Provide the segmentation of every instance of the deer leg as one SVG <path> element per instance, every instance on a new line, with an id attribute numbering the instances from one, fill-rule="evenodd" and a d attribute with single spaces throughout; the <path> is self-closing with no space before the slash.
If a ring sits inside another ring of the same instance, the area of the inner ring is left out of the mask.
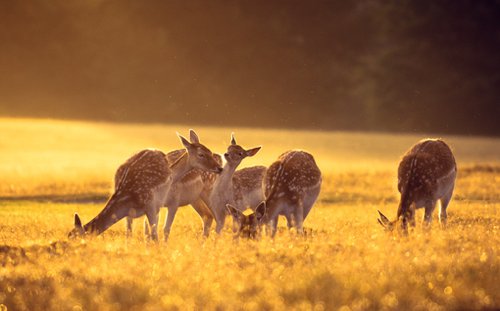
<path id="1" fill-rule="evenodd" d="M 151 238 L 151 233 L 150 233 L 148 220 L 146 217 L 144 220 L 144 233 L 148 240 L 149 239 Z"/>
<path id="2" fill-rule="evenodd" d="M 296 205 L 295 212 L 294 210 L 295 220 L 295 224 L 297 231 L 298 234 L 303 235 L 303 225 L 304 213 L 303 204 L 302 200 L 299 200 Z"/>
<path id="3" fill-rule="evenodd" d="M 416 207 L 416 203 L 412 203 L 414 204 L 411 204 L 409 209 L 408 212 L 409 224 L 411 227 L 415 227 L 416 225 L 415 217 Z"/>
<path id="4" fill-rule="evenodd" d="M 223 209 L 222 211 L 218 211 L 214 213 L 215 218 L 216 222 L 216 233 L 219 235 L 224 226 L 226 213 Z"/>
<path id="5" fill-rule="evenodd" d="M 451 199 L 453 192 L 453 187 L 440 201 L 440 209 L 439 218 L 442 228 L 445 228 L 447 223 L 447 208 Z"/>
<path id="6" fill-rule="evenodd" d="M 203 200 L 199 199 L 197 200 L 191 204 L 192 206 L 202 219 L 203 223 L 203 235 L 208 238 L 213 218 L 214 218 L 211 211 L 208 207 Z"/>
<path id="7" fill-rule="evenodd" d="M 164 229 L 163 227 L 164 233 L 164 237 L 165 241 L 168 240 L 168 236 L 169 236 L 172 224 L 175 217 L 175 215 L 178 209 L 178 206 L 172 207 L 169 206 L 168 209 L 167 216 L 165 222 Z"/>
<path id="8" fill-rule="evenodd" d="M 270 224 L 271 236 L 273 239 L 277 231 L 277 228 L 279 216 L 277 214 L 272 220 Z"/>
<path id="9" fill-rule="evenodd" d="M 429 228 L 431 228 L 430 227 L 432 220 L 432 214 L 434 210 L 436 203 L 435 201 L 427 201 L 425 205 L 424 223 L 424 227 Z"/>
<path id="10" fill-rule="evenodd" d="M 159 212 L 156 210 L 152 210 L 154 211 L 150 211 L 146 212 L 146 214 L 149 224 L 151 228 L 151 234 L 150 238 L 154 241 L 157 241 L 158 239 L 157 227 L 158 227 Z"/>
<path id="11" fill-rule="evenodd" d="M 128 213 L 126 219 L 126 234 L 127 238 L 128 238 L 132 236 L 132 227 L 134 218 L 140 217 L 140 216 L 144 215 L 144 212 L 142 211 L 138 211 L 138 210 L 134 208 L 130 208 L 128 211 Z"/>
<path id="12" fill-rule="evenodd" d="M 304 197 L 303 201 L 304 211 L 304 215 L 303 220 L 305 220 L 313 206 L 317 199 L 319 195 L 321 186 L 318 186 L 316 189 L 312 190 L 311 191 L 309 194 Z"/>
<path id="13" fill-rule="evenodd" d="M 273 220 L 272 227 L 273 236 L 277 231 L 277 228 L 279 220 L 279 216 L 276 216 Z"/>
<path id="14" fill-rule="evenodd" d="M 287 221 L 287 226 L 289 230 L 294 226 L 294 215 L 289 213 L 285 213 L 285 217 Z"/>
<path id="15" fill-rule="evenodd" d="M 215 219 L 216 225 L 215 230 L 217 234 L 220 234 L 223 228 L 225 223 L 226 211 L 226 207 L 225 206 L 221 207 L 215 207 L 211 206 L 209 207 L 210 209 L 212 214 Z"/>
<path id="16" fill-rule="evenodd" d="M 129 216 L 125 219 L 127 220 L 126 223 L 126 235 L 128 238 L 132 236 L 132 230 L 133 218 L 130 216 Z"/>
<path id="17" fill-rule="evenodd" d="M 411 202 L 405 212 L 401 215 L 402 220 L 401 223 L 401 228 L 404 235 L 408 235 L 408 225 L 412 226 L 410 227 L 415 227 L 415 218 L 416 202 Z"/>
<path id="18" fill-rule="evenodd" d="M 280 213 L 283 214 L 289 213 L 289 209 L 286 207 L 286 203 L 282 201 L 277 201 L 279 202 L 274 202 L 269 205 L 268 208 L 268 213 L 267 217 L 268 221 L 266 228 L 266 229 L 270 229 L 271 236 L 273 239 L 275 235 L 277 231 L 277 229 L 278 221 Z"/>
<path id="19" fill-rule="evenodd" d="M 214 219 L 212 215 L 208 215 L 203 218 L 203 235 L 204 237 L 208 237 L 210 233 L 211 226 L 213 222 L 213 218 Z"/>

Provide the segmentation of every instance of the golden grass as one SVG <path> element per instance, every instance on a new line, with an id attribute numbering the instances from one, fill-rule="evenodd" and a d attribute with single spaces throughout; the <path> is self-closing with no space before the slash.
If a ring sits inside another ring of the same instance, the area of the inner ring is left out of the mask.
<path id="1" fill-rule="evenodd" d="M 189 127 L 172 125 L 111 124 L 105 123 L 50 120 L 0 118 L 0 174 L 3 178 L 0 188 L 0 196 L 5 197 L 48 195 L 108 195 L 116 168 L 135 152 L 148 147 L 152 147 L 167 151 L 182 148 L 175 132 L 187 135 Z M 401 155 L 413 144 L 424 137 L 413 135 L 398 135 L 363 133 L 296 131 L 204 127 L 192 126 L 197 130 L 202 142 L 217 153 L 222 153 L 228 148 L 230 132 L 235 131 L 237 142 L 247 148 L 260 145 L 264 148 L 253 158 L 245 159 L 242 167 L 260 164 L 269 165 L 285 150 L 300 148 L 313 153 L 324 175 L 357 172 L 367 173 L 386 172 L 395 177 L 397 165 Z M 500 139 L 472 137 L 445 137 L 453 147 L 460 168 L 476 164 L 493 164 L 499 162 L 500 146 Z"/>
<path id="2" fill-rule="evenodd" d="M 389 216 L 395 215 L 397 203 L 395 172 L 400 154 L 421 137 L 355 133 L 295 132 L 241 129 L 235 130 L 239 142 L 246 147 L 262 144 L 265 148 L 246 165 L 261 163 L 268 164 L 287 148 L 302 148 L 314 153 L 325 176 L 320 200 L 306 220 L 306 238 L 298 237 L 284 229 L 283 219 L 275 241 L 265 237 L 260 241 L 234 240 L 228 228 L 219 238 L 212 235 L 206 240 L 201 237 L 201 221 L 190 206 L 181 208 L 176 217 L 168 243 L 152 244 L 143 239 L 141 221 L 135 221 L 134 238 L 126 239 L 123 220 L 99 237 L 69 242 L 65 236 L 71 228 L 73 214 L 76 210 L 86 222 L 101 210 L 102 204 L 60 203 L 19 199 L 34 196 L 63 196 L 70 199 L 85 196 L 100 198 L 109 194 L 114 169 L 133 152 L 148 146 L 168 150 L 180 147 L 175 137 L 175 130 L 187 134 L 187 127 L 119 125 L 62 121 L 1 119 L 0 195 L 11 199 L 0 201 L 0 310 L 144 310 L 240 310 L 292 309 L 317 310 L 396 310 L 500 309 L 500 193 L 498 189 L 500 178 L 499 139 L 445 137 L 454 148 L 459 167 L 456 195 L 449 208 L 449 228 L 441 230 L 435 219 L 432 231 L 424 231 L 419 225 L 407 238 L 387 234 L 376 222 L 378 208 Z M 200 139 L 217 152 L 224 151 L 230 128 L 199 128 Z"/>
<path id="3" fill-rule="evenodd" d="M 459 202 L 451 205 L 449 229 L 443 231 L 436 226 L 427 234 L 418 227 L 408 238 L 386 235 L 375 221 L 377 204 L 333 204 L 316 206 L 307 220 L 307 238 L 299 238 L 282 229 L 274 241 L 265 238 L 258 242 L 243 240 L 234 242 L 228 230 L 219 238 L 212 236 L 205 240 L 200 237 L 201 223 L 189 207 L 183 208 L 178 214 L 169 242 L 156 245 L 143 241 L 140 225 L 135 229 L 134 238 L 126 240 L 123 225 L 117 225 L 98 238 L 69 242 L 64 237 L 69 229 L 72 212 L 77 209 L 86 220 L 100 210 L 100 205 L 86 205 L 21 202 L 3 204 L 0 210 L 2 222 L 0 254 L 0 302 L 12 309 L 41 310 L 82 308 L 86 310 L 203 309 L 326 309 L 349 308 L 354 310 L 377 309 L 410 309 L 423 310 L 496 308 L 500 307 L 499 286 L 500 204 Z"/>

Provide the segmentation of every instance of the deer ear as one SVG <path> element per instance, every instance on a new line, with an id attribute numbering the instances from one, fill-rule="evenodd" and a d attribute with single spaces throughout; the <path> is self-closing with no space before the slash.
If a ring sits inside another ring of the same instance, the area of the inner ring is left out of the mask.
<path id="1" fill-rule="evenodd" d="M 79 228 L 78 229 L 82 228 L 82 223 L 77 213 L 75 213 L 74 218 L 74 224 L 75 228 Z"/>
<path id="2" fill-rule="evenodd" d="M 180 138 L 181 142 L 184 146 L 186 149 L 190 149 L 192 146 L 192 144 L 185 138 L 178 133 L 177 134 L 179 138 Z"/>
<path id="3" fill-rule="evenodd" d="M 378 211 L 380 218 L 379 217 L 378 221 L 383 227 L 387 228 L 387 227 L 390 223 L 389 219 L 378 210 Z"/>
<path id="4" fill-rule="evenodd" d="M 190 139 L 191 143 L 199 143 L 199 138 L 195 131 L 192 129 L 190 129 Z"/>
<path id="5" fill-rule="evenodd" d="M 261 146 L 247 150 L 246 151 L 246 155 L 249 157 L 254 156 L 261 148 Z"/>
<path id="6" fill-rule="evenodd" d="M 261 202 L 257 208 L 256 207 L 255 213 L 257 220 L 260 221 L 265 215 L 267 211 L 267 206 L 264 200 L 263 202 Z"/>
<path id="7" fill-rule="evenodd" d="M 239 218 L 242 214 L 243 213 L 230 204 L 226 204 L 226 208 L 229 213 L 235 218 Z"/>
<path id="8" fill-rule="evenodd" d="M 232 132 L 231 135 L 231 145 L 236 145 L 237 144 L 234 136 L 234 132 Z"/>
<path id="9" fill-rule="evenodd" d="M 377 220 L 378 222 L 382 227 L 387 228 L 385 224 L 384 226 L 384 224 L 378 217 Z"/>

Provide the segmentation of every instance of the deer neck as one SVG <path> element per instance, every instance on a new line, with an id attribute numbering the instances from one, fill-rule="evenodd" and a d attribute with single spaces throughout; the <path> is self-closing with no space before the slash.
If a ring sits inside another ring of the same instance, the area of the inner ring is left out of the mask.
<path id="1" fill-rule="evenodd" d="M 228 161 L 224 166 L 223 170 L 220 175 L 218 175 L 214 183 L 210 198 L 212 205 L 217 206 L 220 206 L 215 208 L 224 209 L 226 203 L 231 203 L 233 194 L 233 186 L 232 179 L 235 171 L 238 165 L 230 164 Z"/>
<path id="2" fill-rule="evenodd" d="M 129 215 L 129 208 L 127 208 L 127 200 L 122 199 L 115 195 L 113 195 L 107 203 L 103 210 L 95 217 L 88 223 L 83 227 L 86 233 L 100 234 L 106 230 L 121 219 Z"/>
<path id="3" fill-rule="evenodd" d="M 172 183 L 179 181 L 186 173 L 192 169 L 193 169 L 192 165 L 189 162 L 189 156 L 187 152 L 185 152 L 181 157 L 170 166 L 172 179 Z"/>
<path id="4" fill-rule="evenodd" d="M 97 215 L 97 216 L 84 226 L 84 231 L 87 233 L 100 234 L 103 232 L 112 225 L 118 221 L 117 219 L 115 222 L 112 216 L 112 213 L 106 212 L 101 212 L 101 213 Z"/>
<path id="5" fill-rule="evenodd" d="M 214 184 L 214 188 L 212 188 L 216 191 L 220 191 L 226 189 L 232 189 L 232 179 L 235 171 L 238 165 L 231 164 L 227 162 L 224 167 L 222 172 L 221 173 L 217 178 Z"/>

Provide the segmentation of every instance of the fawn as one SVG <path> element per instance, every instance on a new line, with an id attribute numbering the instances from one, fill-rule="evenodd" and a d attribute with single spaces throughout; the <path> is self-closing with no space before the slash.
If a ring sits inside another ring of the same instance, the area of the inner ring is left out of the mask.
<path id="1" fill-rule="evenodd" d="M 224 155 L 226 163 L 221 174 L 216 179 L 211 192 L 210 197 L 209 205 L 215 217 L 216 223 L 216 232 L 220 233 L 224 225 L 225 217 L 227 213 L 226 204 L 230 204 L 239 210 L 244 210 L 249 206 L 255 206 L 264 199 L 264 193 L 262 184 L 264 175 L 266 170 L 265 166 L 255 166 L 236 171 L 236 169 L 244 158 L 254 156 L 262 147 L 258 147 L 246 150 L 235 142 L 234 133 L 231 136 L 231 143 Z"/>
<path id="2" fill-rule="evenodd" d="M 244 215 L 242 211 L 236 208 L 230 204 L 226 204 L 227 212 L 232 215 L 234 222 L 235 226 L 234 228 L 236 233 L 234 238 L 242 237 L 254 239 L 258 239 L 260 232 L 260 227 L 263 219 L 266 214 L 267 208 L 265 203 L 261 202 L 257 207 L 253 213 L 249 215 Z"/>

